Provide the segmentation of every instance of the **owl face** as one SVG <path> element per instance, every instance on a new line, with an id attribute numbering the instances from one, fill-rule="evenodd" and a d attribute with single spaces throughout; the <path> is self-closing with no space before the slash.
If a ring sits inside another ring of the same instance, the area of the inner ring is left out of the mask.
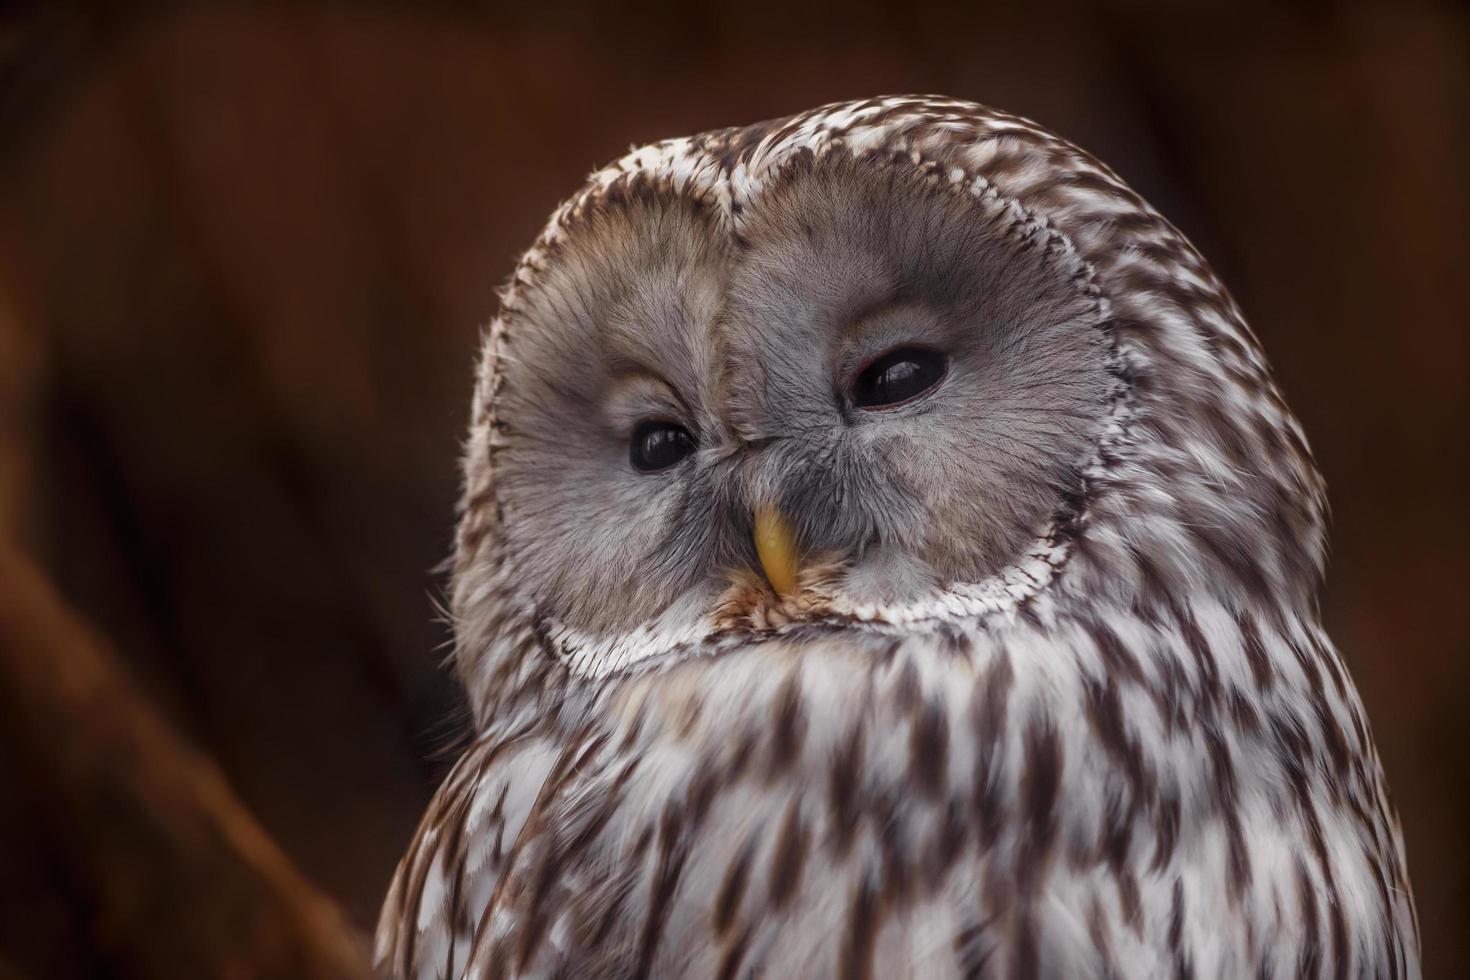
<path id="1" fill-rule="evenodd" d="M 900 633 L 1114 608 L 1171 616 L 1202 593 L 1232 608 L 1312 611 L 1323 568 L 1325 495 L 1305 441 L 1226 289 L 1190 243 L 1102 164 L 1032 122 L 963 101 L 896 95 L 824 106 L 796 116 L 642 146 L 599 171 L 555 213 L 508 283 L 483 348 L 466 455 L 451 599 L 459 672 L 480 719 L 562 689 L 567 678 L 604 677 L 771 639 L 844 628 Z"/>
<path id="2" fill-rule="evenodd" d="M 1076 496 L 1112 386 L 1098 303 L 1067 257 L 960 176 L 889 153 L 839 150 L 797 154 L 744 188 L 632 177 L 567 211 L 534 262 L 534 281 L 511 291 L 499 327 L 493 463 L 501 561 L 536 615 L 592 638 L 616 637 L 655 623 L 679 632 L 814 617 L 859 604 L 903 603 L 986 578 L 1014 561 Z"/>

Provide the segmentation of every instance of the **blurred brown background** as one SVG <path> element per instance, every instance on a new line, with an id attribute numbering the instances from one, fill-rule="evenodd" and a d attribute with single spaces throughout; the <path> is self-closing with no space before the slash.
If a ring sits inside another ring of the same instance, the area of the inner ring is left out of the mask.
<path id="1" fill-rule="evenodd" d="M 1332 491 L 1335 522 L 1325 617 L 1362 690 L 1405 825 L 1430 977 L 1460 976 L 1470 949 L 1470 549 L 1464 516 L 1470 471 L 1470 15 L 1452 4 L 1061 2 L 990 6 L 854 2 L 810 8 L 764 0 L 715 7 L 649 0 L 617 9 L 559 0 L 504 13 L 487 4 L 12 4 L 0 30 L 0 536 L 18 540 L 113 641 L 167 715 L 220 763 L 237 791 L 296 862 L 368 927 L 394 862 L 455 745 L 458 701 L 445 671 L 433 568 L 449 548 L 459 446 L 479 328 L 493 312 L 495 289 L 553 206 L 593 167 L 637 142 L 788 113 L 834 99 L 911 90 L 967 97 L 1031 116 L 1101 156 L 1186 232 L 1232 285 L 1307 430 Z M 22 763 L 0 752 L 0 968 L 40 977 L 110 976 L 84 892 L 70 877 Z"/>

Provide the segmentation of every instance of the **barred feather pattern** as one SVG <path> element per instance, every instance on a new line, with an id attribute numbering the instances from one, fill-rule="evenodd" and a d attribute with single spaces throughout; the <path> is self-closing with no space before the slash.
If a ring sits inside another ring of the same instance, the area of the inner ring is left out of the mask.
<path id="1" fill-rule="evenodd" d="M 854 977 L 1419 977 L 1418 938 L 1399 830 L 1361 703 L 1317 615 L 1325 536 L 1325 492 L 1307 446 L 1232 298 L 1188 241 L 1099 162 L 1030 121 L 942 97 L 893 97 L 833 105 L 782 120 L 641 147 L 593 176 L 520 262 L 487 335 L 473 409 L 453 586 L 458 668 L 474 709 L 477 736 L 435 798 L 395 875 L 377 931 L 379 967 L 393 977 L 849 976 Z M 497 405 L 519 307 L 587 214 L 650 183 L 704 201 L 738 240 L 744 209 L 791 160 L 835 154 L 905 159 L 1007 214 L 1016 248 L 1053 252 L 1095 302 L 1117 392 L 1077 499 L 1069 500 L 1015 569 L 901 611 L 851 609 L 759 630 L 638 638 L 609 653 L 561 633 L 517 592 L 517 556 L 506 549 L 496 499 Z"/>

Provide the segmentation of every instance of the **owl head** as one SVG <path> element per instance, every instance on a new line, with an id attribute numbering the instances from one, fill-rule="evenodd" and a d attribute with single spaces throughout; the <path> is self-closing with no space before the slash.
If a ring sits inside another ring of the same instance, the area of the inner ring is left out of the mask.
<path id="1" fill-rule="evenodd" d="M 963 102 L 895 97 L 831 106 L 795 117 L 641 148 L 601 172 L 560 209 L 517 269 L 486 339 L 467 460 L 454 589 L 461 666 L 474 693 L 556 664 L 575 673 L 604 674 L 699 649 L 727 637 L 803 628 L 873 628 L 1003 612 L 1068 590 L 1132 602 L 1242 578 L 1264 593 L 1308 597 L 1320 568 L 1320 486 L 1298 430 L 1265 373 L 1264 362 L 1224 290 L 1189 244 L 1097 162 L 1030 123 Z"/>

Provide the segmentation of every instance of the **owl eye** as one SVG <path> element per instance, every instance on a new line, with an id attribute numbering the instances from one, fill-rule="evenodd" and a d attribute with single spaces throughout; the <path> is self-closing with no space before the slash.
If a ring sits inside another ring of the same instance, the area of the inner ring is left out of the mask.
<path id="1" fill-rule="evenodd" d="M 914 347 L 902 347 L 880 356 L 861 369 L 852 385 L 852 401 L 857 407 L 871 409 L 892 407 L 909 401 L 931 390 L 943 379 L 947 371 L 947 359 L 944 354 L 930 349 Z"/>
<path id="2" fill-rule="evenodd" d="M 635 469 L 645 473 L 664 470 L 675 465 L 694 452 L 696 444 L 688 430 L 674 423 L 662 420 L 645 420 L 637 425 L 633 434 L 630 447 L 630 460 Z"/>

